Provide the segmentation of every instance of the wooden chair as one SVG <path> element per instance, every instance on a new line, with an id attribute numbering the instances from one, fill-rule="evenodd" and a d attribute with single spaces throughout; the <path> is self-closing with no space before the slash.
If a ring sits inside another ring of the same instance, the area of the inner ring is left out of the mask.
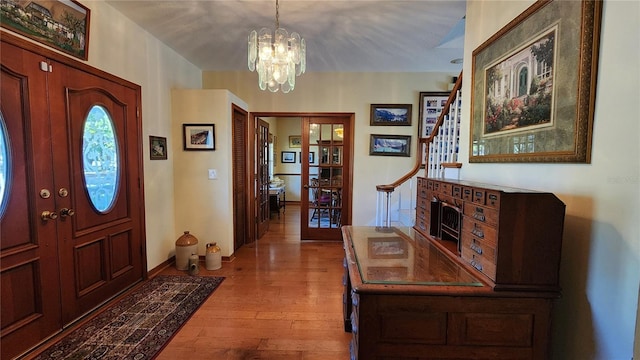
<path id="1" fill-rule="evenodd" d="M 320 181 L 316 178 L 311 179 L 312 200 L 313 212 L 311 218 L 312 221 L 319 214 L 324 211 L 328 212 L 330 206 L 332 201 L 332 195 L 330 191 L 324 191 L 320 186 Z"/>

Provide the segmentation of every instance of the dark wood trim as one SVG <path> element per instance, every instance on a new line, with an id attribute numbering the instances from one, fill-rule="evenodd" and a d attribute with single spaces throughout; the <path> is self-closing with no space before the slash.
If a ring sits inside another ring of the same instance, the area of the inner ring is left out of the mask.
<path id="1" fill-rule="evenodd" d="M 120 84 L 124 86 L 136 89 L 140 87 L 139 85 L 94 67 L 82 62 L 77 58 L 54 51 L 46 47 L 20 37 L 10 32 L 2 30 L 0 33 L 3 42 L 9 43 L 35 53 L 64 64 L 70 67 L 83 71 L 91 73 L 91 74 Z"/>

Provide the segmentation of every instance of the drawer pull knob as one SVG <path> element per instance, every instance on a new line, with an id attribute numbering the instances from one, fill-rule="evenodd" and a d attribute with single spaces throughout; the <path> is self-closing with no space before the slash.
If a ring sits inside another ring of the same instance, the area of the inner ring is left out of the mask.
<path id="1" fill-rule="evenodd" d="M 472 260 L 471 263 L 472 266 L 478 270 L 481 271 L 483 270 L 482 264 L 479 264 L 481 263 L 474 261 L 476 260 Z"/>
<path id="2" fill-rule="evenodd" d="M 480 213 L 475 212 L 473 215 L 473 218 L 480 221 L 484 222 L 485 220 L 485 215 Z"/>
<path id="3" fill-rule="evenodd" d="M 484 238 L 484 234 L 482 230 L 479 229 L 474 227 L 475 228 L 471 230 L 472 234 L 480 238 Z"/>
<path id="4" fill-rule="evenodd" d="M 483 252 L 482 248 L 479 246 L 475 244 L 471 244 L 471 249 L 476 252 L 476 253 L 481 255 Z"/>
<path id="5" fill-rule="evenodd" d="M 358 306 L 359 300 L 359 295 L 352 291 L 351 296 L 353 306 Z"/>

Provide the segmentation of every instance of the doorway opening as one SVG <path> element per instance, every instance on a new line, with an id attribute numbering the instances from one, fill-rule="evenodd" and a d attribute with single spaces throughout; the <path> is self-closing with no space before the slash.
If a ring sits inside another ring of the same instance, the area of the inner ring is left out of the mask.
<path id="1" fill-rule="evenodd" d="M 352 155 L 353 137 L 352 131 L 354 118 L 354 113 L 265 113 L 251 113 L 253 143 L 250 152 L 250 168 L 254 169 L 251 181 L 252 201 L 250 205 L 256 217 L 256 225 L 252 232 L 256 240 L 264 234 L 265 227 L 261 220 L 269 221 L 269 217 L 286 215 L 286 204 L 300 204 L 300 228 L 301 240 L 326 240 L 341 241 L 341 226 L 350 224 L 351 218 Z M 264 206 L 265 195 L 269 198 L 269 207 Z M 268 133 L 266 141 L 259 135 L 266 131 Z"/>

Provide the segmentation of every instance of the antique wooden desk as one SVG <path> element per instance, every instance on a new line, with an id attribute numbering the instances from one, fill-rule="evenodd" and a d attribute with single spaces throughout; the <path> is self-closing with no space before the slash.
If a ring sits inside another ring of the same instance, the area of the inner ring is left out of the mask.
<path id="1" fill-rule="evenodd" d="M 415 228 L 342 226 L 345 255 L 345 266 L 343 303 L 345 331 L 352 331 L 351 359 L 550 359 L 550 335 L 552 302 L 561 295 L 558 280 L 560 252 L 565 206 L 553 194 L 467 182 L 420 178 L 418 184 L 418 208 Z"/>
<path id="2" fill-rule="evenodd" d="M 551 298 L 527 293 L 497 292 L 474 276 L 471 272 L 413 229 L 391 228 L 393 232 L 381 232 L 374 227 L 354 227 L 344 226 L 343 231 L 345 249 L 344 306 L 345 329 L 353 332 L 351 347 L 352 359 L 526 359 L 547 359 L 550 322 Z"/>

